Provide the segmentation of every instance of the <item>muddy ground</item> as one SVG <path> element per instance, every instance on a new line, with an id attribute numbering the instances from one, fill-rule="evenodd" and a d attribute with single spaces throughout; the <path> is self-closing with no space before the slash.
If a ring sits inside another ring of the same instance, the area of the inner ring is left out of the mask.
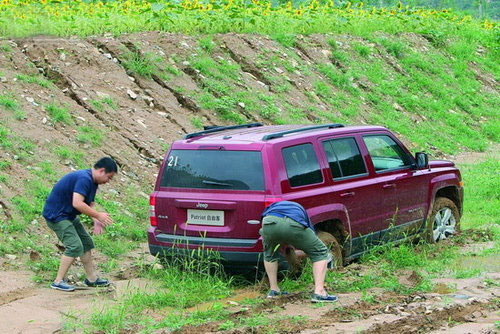
<path id="1" fill-rule="evenodd" d="M 308 334 L 331 333 L 426 333 L 487 334 L 498 333 L 499 312 L 500 278 L 499 257 L 495 255 L 485 258 L 480 266 L 483 272 L 480 277 L 463 279 L 449 278 L 433 278 L 434 287 L 432 292 L 402 295 L 376 288 L 365 291 L 374 297 L 368 299 L 360 292 L 338 294 L 339 300 L 336 304 L 318 305 L 310 303 L 308 292 L 296 293 L 278 299 L 266 300 L 262 288 L 257 285 L 240 291 L 222 301 L 231 313 L 229 320 L 240 324 L 247 318 L 259 316 L 276 320 L 267 325 L 253 326 L 238 326 L 234 329 L 221 331 L 221 324 L 228 320 L 211 322 L 198 326 L 185 326 L 174 333 L 217 333 L 221 332 L 234 334 L 247 333 L 299 333 Z M 113 287 L 105 289 L 91 289 L 82 287 L 71 293 L 58 292 L 32 282 L 33 273 L 25 271 L 2 270 L 0 277 L 0 333 L 61 333 L 65 322 L 72 319 L 84 318 L 97 307 L 105 307 L 117 302 L 129 292 L 140 291 L 147 293 L 154 290 L 155 282 L 135 277 L 133 272 L 115 274 Z M 408 269 L 399 273 L 400 282 L 410 287 L 418 283 L 419 275 Z M 493 242 L 478 242 L 463 246 L 463 252 L 477 251 L 493 247 Z M 365 265 L 353 263 L 341 270 L 362 272 L 367 269 Z M 190 308 L 187 312 L 209 309 L 214 304 L 206 303 Z M 147 249 L 143 247 L 133 255 L 147 257 Z M 249 298 L 256 298 L 260 301 L 251 306 L 244 302 Z M 173 309 L 166 309 L 157 311 L 159 319 Z M 170 329 L 162 329 L 156 333 L 172 333 Z M 330 291 L 335 292 L 335 286 L 329 286 Z"/>

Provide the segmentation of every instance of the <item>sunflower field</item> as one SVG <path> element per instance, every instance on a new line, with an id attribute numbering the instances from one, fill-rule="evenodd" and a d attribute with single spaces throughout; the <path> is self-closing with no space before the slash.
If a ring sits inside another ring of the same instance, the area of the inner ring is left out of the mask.
<path id="1" fill-rule="evenodd" d="M 0 34 L 5 37 L 23 37 L 33 35 L 46 34 L 60 36 L 85 36 L 109 33 L 115 35 L 132 32 L 157 30 L 162 31 L 189 34 L 205 34 L 235 32 L 242 33 L 277 34 L 346 33 L 365 36 L 375 31 L 383 31 L 388 33 L 411 32 L 439 35 L 455 34 L 461 31 L 467 31 L 479 38 L 495 35 L 498 31 L 498 24 L 493 21 L 476 19 L 462 13 L 444 9 L 440 10 L 411 8 L 401 4 L 391 8 L 367 7 L 360 1 L 354 5 L 349 2 L 338 3 L 332 0 L 326 1 L 313 0 L 296 4 L 289 3 L 274 4 L 269 1 L 253 0 L 208 0 L 156 1 L 122 0 L 0 0 Z"/>

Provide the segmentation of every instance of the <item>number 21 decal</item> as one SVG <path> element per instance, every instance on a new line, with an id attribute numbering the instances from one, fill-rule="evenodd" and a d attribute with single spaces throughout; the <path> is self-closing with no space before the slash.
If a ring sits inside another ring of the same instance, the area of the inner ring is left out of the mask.
<path id="1" fill-rule="evenodd" d="M 168 159 L 168 167 L 176 167 L 177 165 L 178 160 L 178 156 L 170 156 Z"/>

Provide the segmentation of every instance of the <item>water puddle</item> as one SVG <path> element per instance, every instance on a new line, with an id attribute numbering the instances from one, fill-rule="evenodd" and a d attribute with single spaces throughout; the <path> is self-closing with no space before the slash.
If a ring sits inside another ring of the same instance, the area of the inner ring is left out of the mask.
<path id="1" fill-rule="evenodd" d="M 262 292 L 258 291 L 251 290 L 251 291 L 247 290 L 243 290 L 229 297 L 215 301 L 208 302 L 197 305 L 185 310 L 189 312 L 198 311 L 204 311 L 208 310 L 213 307 L 214 304 L 217 303 L 238 305 L 242 301 L 246 299 L 252 299 L 257 297 L 262 296 Z"/>

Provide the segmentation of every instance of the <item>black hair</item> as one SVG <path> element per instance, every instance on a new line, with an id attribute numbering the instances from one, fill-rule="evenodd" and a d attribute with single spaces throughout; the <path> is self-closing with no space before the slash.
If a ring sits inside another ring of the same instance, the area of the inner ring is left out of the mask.
<path id="1" fill-rule="evenodd" d="M 94 168 L 95 169 L 97 169 L 104 168 L 106 173 L 110 173 L 112 172 L 117 173 L 118 169 L 116 162 L 111 158 L 109 157 L 103 157 L 95 163 Z"/>

